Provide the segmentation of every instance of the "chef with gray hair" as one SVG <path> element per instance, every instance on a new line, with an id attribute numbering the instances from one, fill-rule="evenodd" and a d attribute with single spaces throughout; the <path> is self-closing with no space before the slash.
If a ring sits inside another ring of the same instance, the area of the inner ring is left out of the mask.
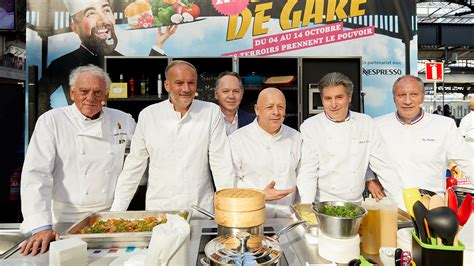
<path id="1" fill-rule="evenodd" d="M 348 77 L 341 73 L 333 72 L 325 75 L 318 84 L 320 89 L 324 112 L 307 119 L 300 127 L 303 139 L 301 166 L 297 180 L 302 202 L 325 201 L 361 201 L 366 184 L 374 197 L 381 198 L 387 194 L 392 198 L 401 198 L 401 188 L 397 176 L 389 167 L 388 162 L 383 160 L 383 152 L 380 148 L 380 136 L 375 127 L 373 120 L 367 115 L 349 110 L 353 91 L 353 83 Z M 373 176 L 366 179 L 366 172 L 369 167 L 378 175 L 384 176 L 382 185 Z"/>
<path id="2" fill-rule="evenodd" d="M 58 233 L 52 229 L 52 225 L 59 222 L 75 222 L 86 213 L 110 209 L 118 176 L 122 170 L 125 148 L 129 144 L 135 128 L 135 122 L 131 115 L 118 110 L 103 107 L 107 101 L 110 78 L 100 67 L 88 65 L 73 69 L 70 78 L 72 105 L 51 110 L 39 117 L 27 150 L 22 172 L 21 190 L 23 221 L 20 227 L 23 233 L 31 232 L 32 236 L 21 248 L 22 255 L 45 253 L 50 241 L 57 239 Z"/>

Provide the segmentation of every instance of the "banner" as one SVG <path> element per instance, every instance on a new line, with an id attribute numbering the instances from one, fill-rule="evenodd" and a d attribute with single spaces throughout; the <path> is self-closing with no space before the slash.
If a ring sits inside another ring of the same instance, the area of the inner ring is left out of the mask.
<path id="1" fill-rule="evenodd" d="M 381 1 L 377 0 L 310 0 L 306 1 L 292 0 L 283 1 L 249 0 L 213 0 L 209 1 L 171 0 L 131 1 L 81 0 L 28 0 L 27 25 L 27 38 L 28 64 L 38 65 L 41 79 L 39 90 L 43 97 L 51 97 L 51 105 L 55 107 L 67 104 L 68 86 L 66 73 L 73 67 L 88 63 L 103 65 L 103 55 L 143 56 L 152 55 L 163 55 L 180 57 L 253 56 L 265 56 L 292 57 L 299 56 L 323 57 L 362 56 L 362 90 L 365 94 L 365 112 L 372 116 L 378 116 L 395 110 L 391 93 L 392 83 L 400 76 L 406 74 L 417 74 L 416 0 Z"/>

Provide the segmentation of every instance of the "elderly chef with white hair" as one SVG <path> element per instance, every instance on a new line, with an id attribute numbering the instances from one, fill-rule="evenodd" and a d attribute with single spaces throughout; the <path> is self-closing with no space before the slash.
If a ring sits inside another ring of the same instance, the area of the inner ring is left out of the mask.
<path id="1" fill-rule="evenodd" d="M 23 255 L 47 252 L 49 241 L 56 240 L 59 234 L 52 229 L 53 224 L 59 222 L 75 222 L 86 213 L 110 209 L 118 176 L 122 170 L 125 148 L 129 144 L 136 125 L 131 115 L 118 110 L 103 107 L 107 100 L 110 78 L 100 67 L 89 65 L 72 70 L 70 78 L 72 105 L 51 110 L 39 117 L 28 148 L 23 166 L 21 188 L 23 222 L 20 227 L 23 233 L 32 232 L 32 237 L 20 248 Z"/>

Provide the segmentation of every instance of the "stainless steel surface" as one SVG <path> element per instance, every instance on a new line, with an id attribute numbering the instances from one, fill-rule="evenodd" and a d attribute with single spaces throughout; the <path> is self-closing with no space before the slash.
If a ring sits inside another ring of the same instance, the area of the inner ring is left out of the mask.
<path id="1" fill-rule="evenodd" d="M 192 230 L 191 231 L 191 242 L 190 247 L 189 262 L 195 265 L 202 265 L 201 258 L 205 257 L 204 250 L 204 246 L 211 240 L 217 236 L 217 226 L 214 221 L 206 220 L 193 220 L 191 223 Z M 279 240 L 280 246 L 283 251 L 283 254 L 279 261 L 281 266 L 290 265 L 305 265 L 301 263 L 295 255 L 286 236 L 298 230 L 294 230 L 284 235 Z M 272 235 L 279 230 L 292 221 L 288 219 L 279 218 L 277 219 L 267 219 L 264 226 L 265 235 Z"/>
<path id="2" fill-rule="evenodd" d="M 217 231 L 219 236 L 230 235 L 234 235 L 240 232 L 248 232 L 248 233 L 257 235 L 259 234 L 263 234 L 263 225 L 261 225 L 250 227 L 243 228 L 233 227 L 228 227 L 220 225 L 217 225 Z M 201 207 L 197 205 L 192 205 L 191 208 L 200 213 L 208 217 L 213 220 L 215 219 L 215 215 L 212 213 Z"/>
<path id="3" fill-rule="evenodd" d="M 134 246 L 137 247 L 147 247 L 151 238 L 152 232 L 140 232 L 106 233 L 100 233 L 82 234 L 80 233 L 82 229 L 98 220 L 115 219 L 141 219 L 152 216 L 157 217 L 162 217 L 168 214 L 177 214 L 186 218 L 189 223 L 192 213 L 188 210 L 172 210 L 168 211 L 138 211 L 116 212 L 97 212 L 87 216 L 70 227 L 62 238 L 78 237 L 87 242 L 89 248 L 99 248 L 122 247 Z"/>
<path id="4" fill-rule="evenodd" d="M 249 233 L 253 235 L 263 235 L 264 231 L 264 226 L 260 225 L 252 227 L 245 228 L 227 227 L 221 225 L 217 225 L 217 234 L 218 236 L 231 235 L 235 235 L 238 233 L 244 232 Z"/>
<path id="5" fill-rule="evenodd" d="M 18 250 L 19 246 L 19 245 L 25 238 L 25 236 L 21 233 L 19 229 L 0 229 L 0 258 L 6 258 Z"/>
<path id="6" fill-rule="evenodd" d="M 362 221 L 363 217 L 367 215 L 367 210 L 360 206 L 353 203 L 348 202 L 332 201 L 324 201 L 326 202 L 313 203 L 313 210 L 315 211 L 318 222 L 321 232 L 328 236 L 336 238 L 349 238 L 354 236 L 358 233 L 360 225 Z M 326 206 L 341 206 L 353 208 L 360 210 L 361 214 L 353 218 L 343 217 L 338 217 L 326 215 L 320 212 Z"/>
<path id="7" fill-rule="evenodd" d="M 282 254 L 280 246 L 277 240 L 271 237 L 260 235 L 252 235 L 245 232 L 241 232 L 233 236 L 231 235 L 219 236 L 208 242 L 205 246 L 205 251 L 206 257 L 212 261 L 211 264 L 215 263 L 217 265 L 236 265 L 240 264 L 249 265 L 277 265 L 279 259 Z"/>
<path id="8" fill-rule="evenodd" d="M 301 221 L 305 221 L 307 222 L 302 225 L 307 233 L 316 237 L 318 236 L 318 234 L 319 226 L 317 222 L 316 215 L 313 210 L 312 208 L 312 204 L 292 204 L 290 207 L 293 212 L 298 220 Z M 314 219 L 309 220 L 308 217 L 304 217 L 306 212 L 306 215 L 312 215 Z"/>
<path id="9" fill-rule="evenodd" d="M 210 218 L 211 219 L 215 220 L 215 215 L 212 213 L 197 205 L 192 205 L 191 208 Z"/>
<path id="10" fill-rule="evenodd" d="M 283 259 L 280 263 L 281 266 L 290 265 L 294 266 L 312 264 L 331 264 L 331 262 L 320 257 L 318 253 L 318 244 L 310 244 L 306 241 L 304 236 L 305 232 L 302 227 L 296 227 L 295 229 L 281 236 L 279 240 L 283 253 Z M 190 265 L 201 265 L 199 254 L 200 243 L 204 239 L 211 239 L 217 236 L 217 227 L 213 220 L 190 220 L 191 229 L 189 257 Z M 42 254 L 35 256 L 23 256 L 18 251 L 6 260 L 7 265 L 48 265 L 49 260 L 48 253 Z M 273 234 L 288 224 L 292 220 L 281 218 L 276 219 L 267 219 L 264 227 L 266 232 L 269 227 Z M 87 262 L 91 265 L 108 265 L 114 257 L 89 257 Z M 71 224 L 62 223 L 54 225 L 54 229 L 61 233 L 65 233 Z M 360 254 L 366 257 L 379 262 L 378 256 L 373 256 L 365 254 Z"/>
<path id="11" fill-rule="evenodd" d="M 299 221 L 292 223 L 286 226 L 280 230 L 274 235 L 271 237 L 278 240 L 282 234 L 285 234 L 291 231 L 301 224 L 305 224 L 307 222 L 305 221 Z"/>

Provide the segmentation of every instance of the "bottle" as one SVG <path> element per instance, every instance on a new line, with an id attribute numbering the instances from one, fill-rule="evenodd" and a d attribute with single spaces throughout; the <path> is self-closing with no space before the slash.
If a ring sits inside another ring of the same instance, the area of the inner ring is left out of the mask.
<path id="1" fill-rule="evenodd" d="M 161 74 L 158 74 L 157 83 L 157 94 L 159 99 L 161 99 L 162 95 L 162 83 Z"/>
<path id="2" fill-rule="evenodd" d="M 375 199 L 371 198 L 367 198 L 362 202 L 362 206 L 367 210 L 368 214 L 362 221 L 361 236 L 361 247 L 362 251 L 368 254 L 374 255 L 378 254 L 380 247 L 380 217 L 379 206 Z"/>
<path id="3" fill-rule="evenodd" d="M 145 78 L 143 74 L 140 82 L 140 91 L 141 95 L 145 95 L 146 93 L 146 87 Z"/>
<path id="4" fill-rule="evenodd" d="M 145 80 L 145 94 L 148 95 L 149 95 L 149 80 L 148 76 Z"/>
<path id="5" fill-rule="evenodd" d="M 120 74 L 119 78 L 119 82 L 122 83 L 124 82 L 123 75 L 124 74 Z"/>
<path id="6" fill-rule="evenodd" d="M 390 199 L 385 197 L 379 202 L 380 210 L 380 236 L 381 234 L 380 243 L 381 247 L 397 247 L 397 240 L 398 218 L 398 208 L 395 202 Z"/>
<path id="7" fill-rule="evenodd" d="M 134 91 L 135 82 L 133 78 L 133 76 L 129 81 L 130 92 L 130 96 L 134 96 L 135 92 Z"/>

